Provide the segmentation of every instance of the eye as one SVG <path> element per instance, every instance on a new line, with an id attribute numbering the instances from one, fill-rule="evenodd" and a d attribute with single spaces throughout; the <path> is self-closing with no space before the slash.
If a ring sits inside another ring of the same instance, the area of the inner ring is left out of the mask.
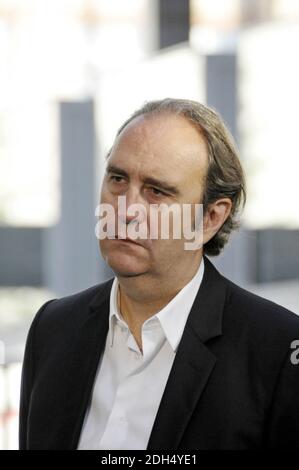
<path id="1" fill-rule="evenodd" d="M 150 189 L 155 196 L 162 196 L 167 195 L 164 192 L 154 187 L 151 187 Z"/>
<path id="2" fill-rule="evenodd" d="M 117 183 L 121 183 L 124 178 L 122 176 L 116 175 L 111 175 L 109 179 L 111 179 L 109 180 Z"/>

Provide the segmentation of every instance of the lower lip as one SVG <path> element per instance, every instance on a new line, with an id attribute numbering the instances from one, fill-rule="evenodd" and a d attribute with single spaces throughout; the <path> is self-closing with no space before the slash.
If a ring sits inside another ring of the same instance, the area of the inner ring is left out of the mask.
<path id="1" fill-rule="evenodd" d="M 124 239 L 115 239 L 113 240 L 121 243 L 129 244 L 137 246 L 141 246 L 141 245 L 132 241 Z"/>

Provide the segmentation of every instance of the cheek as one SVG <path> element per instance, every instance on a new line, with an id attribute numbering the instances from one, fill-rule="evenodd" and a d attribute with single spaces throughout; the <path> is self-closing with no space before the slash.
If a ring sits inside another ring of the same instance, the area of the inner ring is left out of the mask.
<path id="1" fill-rule="evenodd" d="M 183 237 L 183 221 L 182 210 L 179 208 L 177 211 L 168 213 L 166 212 L 162 214 L 159 220 L 158 224 L 154 224 L 160 239 L 168 241 L 173 244 L 178 245 L 180 241 Z"/>
<path id="2" fill-rule="evenodd" d="M 103 187 L 103 188 L 100 195 L 100 201 L 99 205 L 102 205 L 102 210 L 107 218 L 109 220 L 111 215 L 112 217 L 111 221 L 112 220 L 117 220 L 117 210 L 118 198 L 111 194 L 111 193 L 107 188 Z M 104 211 L 104 206 L 105 205 L 111 206 L 107 208 L 110 210 L 108 212 Z M 114 217 L 113 218 L 112 213 L 114 213 Z"/>
<path id="3" fill-rule="evenodd" d="M 107 240 L 105 239 L 103 240 L 98 240 L 99 246 L 100 251 L 103 257 L 105 258 L 105 256 L 107 252 L 108 249 L 107 244 Z"/>
<path id="4" fill-rule="evenodd" d="M 114 200 L 114 198 L 110 191 L 109 191 L 106 183 L 103 183 L 102 189 L 100 195 L 100 203 L 112 203 L 110 202 Z"/>
<path id="5" fill-rule="evenodd" d="M 184 239 L 174 239 L 170 238 L 167 239 L 152 240 L 152 255 L 157 262 L 162 264 L 166 261 L 171 260 L 173 261 L 184 252 Z"/>

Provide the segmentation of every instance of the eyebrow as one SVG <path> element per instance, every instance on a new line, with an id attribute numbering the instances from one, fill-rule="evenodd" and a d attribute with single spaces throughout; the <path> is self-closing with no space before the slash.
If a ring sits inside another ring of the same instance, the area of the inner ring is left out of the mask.
<path id="1" fill-rule="evenodd" d="M 176 196 L 180 195 L 180 191 L 179 190 L 176 186 L 172 185 L 165 181 L 151 177 L 146 177 L 142 179 L 144 183 L 152 185 L 157 187 Z M 106 169 L 106 173 L 108 174 L 115 173 L 119 175 L 123 176 L 129 179 L 129 174 L 124 170 L 123 169 L 111 164 L 108 164 Z"/>

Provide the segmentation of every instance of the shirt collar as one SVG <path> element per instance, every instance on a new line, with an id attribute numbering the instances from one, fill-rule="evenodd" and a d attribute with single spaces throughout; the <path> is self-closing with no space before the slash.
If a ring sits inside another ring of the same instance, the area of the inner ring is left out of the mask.
<path id="1" fill-rule="evenodd" d="M 202 257 L 198 270 L 194 276 L 179 292 L 169 303 L 158 312 L 146 321 L 144 325 L 153 321 L 154 319 L 158 319 L 160 323 L 166 338 L 175 353 L 176 351 L 182 336 L 185 326 L 188 317 L 198 291 L 201 284 L 204 272 L 204 258 Z M 118 308 L 118 294 L 119 284 L 116 276 L 112 285 L 110 296 L 109 332 L 109 343 L 112 347 L 114 336 L 114 328 L 117 321 L 127 327 Z"/>
<path id="2" fill-rule="evenodd" d="M 113 345 L 114 333 L 114 328 L 117 321 L 121 323 L 123 323 L 124 322 L 119 311 L 118 304 L 118 295 L 119 285 L 117 277 L 115 277 L 112 286 L 110 296 L 110 304 L 109 325 L 109 343 L 111 347 Z"/>

